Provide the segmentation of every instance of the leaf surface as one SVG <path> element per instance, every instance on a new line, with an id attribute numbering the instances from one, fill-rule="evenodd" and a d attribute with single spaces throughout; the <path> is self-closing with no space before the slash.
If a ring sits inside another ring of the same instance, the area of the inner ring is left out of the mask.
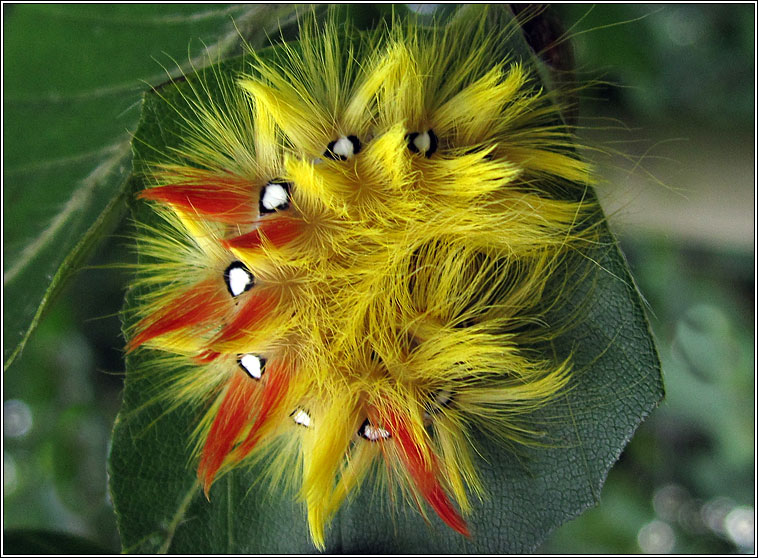
<path id="1" fill-rule="evenodd" d="M 176 73 L 176 59 L 188 70 L 202 51 L 219 58 L 239 48 L 241 35 L 255 44 L 293 11 L 290 7 L 185 5 L 179 4 L 17 4 L 4 7 L 4 158 L 3 173 L 4 369 L 10 366 L 49 305 L 105 234 L 109 233 L 124 213 L 131 162 L 130 137 L 138 122 L 141 95 L 148 85 L 166 81 L 166 71 Z"/>

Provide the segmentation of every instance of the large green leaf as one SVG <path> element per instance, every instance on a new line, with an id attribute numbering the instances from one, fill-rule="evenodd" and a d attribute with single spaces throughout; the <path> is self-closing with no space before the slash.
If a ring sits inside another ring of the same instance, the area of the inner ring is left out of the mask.
<path id="1" fill-rule="evenodd" d="M 523 448 L 516 453 L 485 438 L 477 440 L 481 448 L 480 472 L 489 494 L 469 519 L 472 538 L 460 537 L 433 516 L 428 524 L 414 508 L 401 506 L 397 514 L 385 497 L 365 489 L 341 509 L 327 534 L 326 551 L 333 553 L 497 553 L 530 551 L 556 527 L 597 502 L 605 476 L 644 417 L 657 405 L 663 394 L 659 363 L 639 296 L 611 233 L 603 224 L 601 247 L 588 256 L 596 263 L 562 311 L 581 315 L 580 326 L 568 330 L 551 348 L 559 358 L 572 354 L 576 372 L 570 389 L 561 398 L 534 415 L 534 420 L 550 430 L 543 447 Z M 159 377 L 146 373 L 144 353 L 127 359 L 128 372 L 122 409 L 115 428 L 110 462 L 111 488 L 124 548 L 128 552 L 217 553 L 303 553 L 316 552 L 308 537 L 304 508 L 291 495 L 261 484 L 257 469 L 234 471 L 215 483 L 207 500 L 198 487 L 186 442 L 198 416 L 187 408 L 171 409 L 154 398 Z M 161 87 L 160 95 L 146 95 L 135 150 L 137 168 L 154 153 L 142 146 L 165 149 L 177 143 L 180 117 L 168 103 L 181 107 L 180 84 Z M 241 59 L 227 63 L 216 74 L 228 77 L 245 65 Z M 528 49 L 519 37 L 513 37 L 512 50 L 528 58 Z M 136 205 L 137 219 L 151 219 L 143 205 Z"/>
<path id="2" fill-rule="evenodd" d="M 110 227 L 124 214 L 126 183 L 130 170 L 130 134 L 138 123 L 140 98 L 146 83 L 159 84 L 167 78 L 157 59 L 176 74 L 175 59 L 186 69 L 206 50 L 212 56 L 225 56 L 239 48 L 241 35 L 255 44 L 287 20 L 291 7 L 159 4 L 49 5 L 16 4 L 4 6 L 4 92 L 3 169 L 4 369 L 11 365 L 50 302 Z"/>

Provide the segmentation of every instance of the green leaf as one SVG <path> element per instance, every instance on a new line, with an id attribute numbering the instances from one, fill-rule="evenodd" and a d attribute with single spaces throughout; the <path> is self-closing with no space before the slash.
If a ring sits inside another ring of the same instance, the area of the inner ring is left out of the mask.
<path id="1" fill-rule="evenodd" d="M 15 529 L 3 531 L 3 549 L 5 553 L 13 555 L 50 555 L 57 554 L 80 555 L 108 555 L 114 552 L 110 549 L 104 548 L 97 544 L 78 536 L 50 531 L 29 529 Z"/>
<path id="2" fill-rule="evenodd" d="M 103 5 L 47 5 L 17 4 L 4 7 L 4 187 L 3 191 L 4 323 L 4 369 L 10 366 L 54 298 L 104 235 L 109 233 L 123 215 L 131 157 L 129 136 L 138 123 L 140 98 L 147 85 L 165 81 L 166 73 L 156 61 L 161 60 L 170 72 L 176 73 L 174 60 L 185 61 L 182 66 L 189 69 L 203 50 L 217 58 L 238 51 L 242 36 L 255 45 L 288 20 L 292 7 L 159 4 Z"/>
<path id="3" fill-rule="evenodd" d="M 581 313 L 579 326 L 568 330 L 549 348 L 560 358 L 572 354 L 576 372 L 570 389 L 559 399 L 534 415 L 535 422 L 549 427 L 544 446 L 511 450 L 483 437 L 477 441 L 482 450 L 478 465 L 489 494 L 468 519 L 472 538 L 461 537 L 432 516 L 427 523 L 414 508 L 399 504 L 398 510 L 381 495 L 364 489 L 341 509 L 326 536 L 327 553 L 520 553 L 532 551 L 554 528 L 597 503 L 605 476 L 642 420 L 664 395 L 658 358 L 638 294 L 611 232 L 602 224 L 601 244 L 589 257 L 597 264 L 571 294 L 571 301 L 561 312 Z M 112 496 L 126 553 L 311 553 L 316 551 L 309 539 L 304 508 L 292 494 L 262 484 L 256 468 L 237 470 L 216 481 L 207 500 L 198 486 L 187 442 L 198 416 L 191 409 L 171 408 L 155 397 L 159 379 L 146 366 L 147 353 L 129 356 L 123 406 L 116 425 L 109 465 Z M 181 83 L 161 88 L 161 96 L 147 95 L 135 146 L 137 163 L 152 156 L 146 145 L 163 150 L 175 145 L 181 117 L 168 104 L 181 105 Z M 228 62 L 215 74 L 228 76 L 245 65 L 241 59 Z M 137 205 L 137 219 L 151 219 L 146 207 Z M 514 51 L 527 53 L 525 44 L 514 36 Z M 133 293 L 129 295 L 125 308 L 133 306 Z"/>

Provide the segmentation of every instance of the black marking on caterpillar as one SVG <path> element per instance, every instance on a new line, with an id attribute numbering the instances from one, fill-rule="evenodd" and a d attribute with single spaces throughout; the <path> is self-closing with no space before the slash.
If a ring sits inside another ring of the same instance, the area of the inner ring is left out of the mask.
<path id="1" fill-rule="evenodd" d="M 301 408 L 297 408 L 289 415 L 293 417 L 294 422 L 299 425 L 308 428 L 311 424 L 311 417 L 308 412 Z"/>
<path id="2" fill-rule="evenodd" d="M 424 405 L 425 409 L 423 415 L 425 427 L 431 425 L 434 416 L 442 411 L 442 410 L 451 406 L 453 399 L 453 393 L 450 391 L 445 389 L 441 389 L 432 393 L 432 399 Z"/>
<path id="3" fill-rule="evenodd" d="M 262 187 L 260 194 L 259 203 L 259 211 L 261 215 L 272 213 L 285 210 L 289 208 L 291 192 L 291 184 L 287 182 L 278 180 L 272 180 Z"/>
<path id="4" fill-rule="evenodd" d="M 238 260 L 236 260 L 229 265 L 224 272 L 224 278 L 227 289 L 233 298 L 235 298 L 253 287 L 255 283 L 254 277 L 245 264 Z"/>
<path id="5" fill-rule="evenodd" d="M 343 136 L 329 143 L 323 156 L 333 160 L 340 160 L 345 161 L 351 158 L 360 152 L 362 147 L 361 143 L 357 136 L 353 135 L 346 136 L 348 137 Z"/>
<path id="6" fill-rule="evenodd" d="M 237 362 L 241 369 L 253 379 L 260 380 L 265 371 L 266 359 L 251 353 L 238 355 Z"/>
<path id="7" fill-rule="evenodd" d="M 371 442 L 377 442 L 391 437 L 391 433 L 381 427 L 373 426 L 367 417 L 363 422 L 358 431 L 359 436 Z"/>
<path id="8" fill-rule="evenodd" d="M 412 153 L 423 153 L 428 158 L 437 151 L 439 141 L 437 135 L 430 129 L 425 132 L 415 132 L 407 134 L 406 137 L 408 148 Z"/>

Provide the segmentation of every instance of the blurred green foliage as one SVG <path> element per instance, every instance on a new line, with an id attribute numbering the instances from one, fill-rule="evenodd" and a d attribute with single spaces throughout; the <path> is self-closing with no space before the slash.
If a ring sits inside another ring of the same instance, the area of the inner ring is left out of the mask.
<path id="1" fill-rule="evenodd" d="M 754 535 L 754 348 L 755 298 L 754 253 L 738 248 L 720 250 L 685 243 L 675 236 L 651 236 L 627 231 L 620 240 L 649 308 L 663 363 L 668 399 L 639 430 L 608 478 L 598 506 L 557 530 L 540 551 L 562 553 L 636 553 L 642 551 L 688 553 L 751 552 Z M 120 546 L 107 493 L 105 464 L 111 427 L 119 404 L 123 367 L 118 312 L 123 300 L 124 272 L 96 266 L 129 261 L 126 223 L 96 255 L 90 267 L 76 276 L 4 378 L 4 528 L 34 527 L 80 534 L 116 552 Z M 659 7 L 651 5 L 559 5 L 554 7 L 574 35 L 579 71 L 609 83 L 596 88 L 583 99 L 582 114 L 613 115 L 653 136 L 673 122 L 700 127 L 703 134 L 750 133 L 754 120 L 754 5 L 676 4 Z M 708 153 L 691 152 L 693 161 L 708 157 Z"/>
<path id="2" fill-rule="evenodd" d="M 746 243 L 730 246 L 718 242 L 699 244 L 663 224 L 659 235 L 628 227 L 618 234 L 637 284 L 646 299 L 663 366 L 667 396 L 660 408 L 640 428 L 606 481 L 600 505 L 558 529 L 540 551 L 548 553 L 725 553 L 754 551 L 755 359 L 754 354 L 755 294 L 754 251 L 745 250 Z M 638 137 L 664 142 L 671 130 L 686 134 L 684 153 L 688 143 L 704 146 L 715 145 L 727 138 L 751 138 L 754 124 L 754 49 L 755 5 L 672 5 L 554 6 L 575 37 L 578 75 L 603 80 L 582 98 L 582 115 L 615 117 L 629 127 L 639 127 Z M 684 197 L 693 188 L 711 189 L 713 198 L 731 195 L 721 184 L 700 185 L 673 183 L 665 185 Z M 711 157 L 710 151 L 692 150 L 686 159 L 663 161 L 670 166 L 688 166 Z M 754 188 L 753 184 L 734 183 L 727 178 L 723 182 L 735 191 Z M 630 135 L 618 128 L 622 152 Z M 711 167 L 729 169 L 729 165 L 713 159 Z M 736 162 L 747 170 L 755 163 L 747 159 Z M 691 227 L 713 226 L 693 221 Z"/>
<path id="3" fill-rule="evenodd" d="M 693 4 L 681 3 L 664 5 L 640 4 L 590 5 L 584 4 L 557 4 L 551 8 L 558 14 L 574 44 L 577 71 L 583 76 L 600 79 L 607 84 L 595 92 L 593 106 L 584 107 L 591 111 L 603 110 L 610 113 L 621 111 L 637 123 L 651 122 L 658 126 L 683 120 L 715 129 L 742 127 L 752 128 L 754 104 L 754 63 L 755 6 L 751 4 Z"/>

